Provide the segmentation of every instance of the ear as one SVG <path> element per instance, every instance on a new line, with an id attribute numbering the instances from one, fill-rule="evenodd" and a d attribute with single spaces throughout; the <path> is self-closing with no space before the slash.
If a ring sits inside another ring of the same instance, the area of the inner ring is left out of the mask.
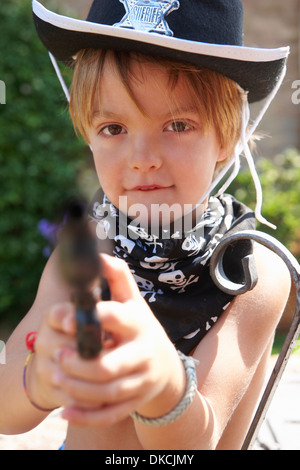
<path id="1" fill-rule="evenodd" d="M 221 147 L 220 146 L 219 153 L 217 158 L 217 162 L 221 162 L 227 159 L 230 153 L 230 152 L 227 148 Z"/>

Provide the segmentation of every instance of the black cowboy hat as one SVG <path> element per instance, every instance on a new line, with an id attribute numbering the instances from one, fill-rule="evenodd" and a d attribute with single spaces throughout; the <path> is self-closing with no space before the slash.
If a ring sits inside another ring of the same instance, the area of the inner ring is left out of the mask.
<path id="1" fill-rule="evenodd" d="M 264 99 L 273 91 L 284 67 L 290 48 L 265 49 L 242 47 L 243 6 L 241 0 L 94 0 L 86 21 L 79 20 L 56 14 L 46 9 L 37 1 L 33 0 L 33 15 L 38 34 L 45 47 L 59 60 L 69 65 L 73 63 L 73 58 L 80 49 L 89 48 L 97 48 L 139 52 L 145 54 L 186 62 L 218 72 L 237 82 L 248 94 L 249 103 Z"/>

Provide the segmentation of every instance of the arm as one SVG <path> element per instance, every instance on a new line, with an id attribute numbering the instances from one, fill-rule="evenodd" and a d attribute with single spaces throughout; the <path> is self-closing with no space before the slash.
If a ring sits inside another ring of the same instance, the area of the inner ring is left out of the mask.
<path id="1" fill-rule="evenodd" d="M 288 298 L 290 289 L 290 275 L 282 260 L 273 253 L 262 246 L 256 246 L 255 254 L 259 278 L 257 286 L 251 291 L 237 298 L 199 345 L 194 353 L 194 357 L 199 360 L 198 371 L 198 394 L 191 406 L 178 421 L 157 433 L 152 429 L 138 425 L 137 430 L 144 445 L 153 448 L 154 438 L 161 448 L 165 448 L 172 443 L 173 448 L 215 449 L 218 444 L 227 425 L 235 410 L 246 393 L 265 352 L 269 350 L 276 328 Z M 256 401 L 252 399 L 252 408 Z M 185 436 L 184 443 L 181 436 Z"/>
<path id="2" fill-rule="evenodd" d="M 35 409 L 29 402 L 23 390 L 22 377 L 25 362 L 28 352 L 25 345 L 25 336 L 31 331 L 35 331 L 39 330 L 46 313 L 53 304 L 69 300 L 69 293 L 67 287 L 61 278 L 57 268 L 57 255 L 55 251 L 50 258 L 46 266 L 42 276 L 35 301 L 31 309 L 14 331 L 8 341 L 6 350 L 7 356 L 7 364 L 0 366 L 0 433 L 7 434 L 14 434 L 26 432 L 34 427 L 46 418 L 47 413 L 41 412 Z M 34 367 L 35 359 L 33 355 L 28 367 L 28 374 L 35 376 L 31 372 Z M 44 407 L 47 408 L 46 402 Z"/>
<path id="3" fill-rule="evenodd" d="M 119 260 L 108 258 L 104 264 L 104 276 L 108 279 L 113 301 L 101 302 L 98 306 L 103 328 L 112 332 L 116 342 L 115 346 L 102 352 L 99 359 L 83 363 L 75 352 L 67 351 L 61 355 L 61 376 L 58 384 L 64 392 L 72 396 L 74 405 L 67 406 L 63 413 L 65 418 L 75 425 L 106 427 L 124 419 L 134 410 L 140 414 L 152 418 L 163 416 L 175 407 L 182 398 L 185 388 L 185 376 L 181 362 L 173 346 L 140 295 L 126 265 Z M 255 288 L 235 300 L 198 346 L 194 354 L 199 363 L 197 367 L 198 391 L 192 403 L 182 416 L 172 424 L 159 428 L 152 428 L 136 423 L 136 433 L 144 449 L 212 449 L 216 448 L 233 413 L 246 393 L 269 345 L 287 300 L 290 288 L 290 275 L 284 264 L 276 255 L 262 247 L 255 249 L 259 280 Z"/>

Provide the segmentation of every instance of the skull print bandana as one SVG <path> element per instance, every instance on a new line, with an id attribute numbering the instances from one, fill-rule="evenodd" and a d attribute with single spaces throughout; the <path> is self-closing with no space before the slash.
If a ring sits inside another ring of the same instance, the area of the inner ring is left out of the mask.
<path id="1" fill-rule="evenodd" d="M 135 225 L 110 202 L 100 189 L 96 194 L 90 206 L 89 214 L 91 219 L 97 222 L 97 232 L 99 239 L 107 237 L 112 240 L 111 254 L 126 261 L 144 298 L 172 341 L 178 349 L 187 354 L 195 347 L 217 321 L 234 297 L 223 292 L 213 283 L 209 273 L 209 262 L 214 249 L 222 237 L 243 230 L 255 229 L 255 217 L 251 210 L 231 196 L 226 194 L 217 198 L 213 197 L 209 199 L 208 207 L 191 231 L 180 233 L 175 231 L 160 237 L 149 233 L 144 228 Z M 251 241 L 245 240 L 226 252 L 224 259 L 224 268 L 227 276 L 235 282 L 243 282 L 243 273 L 240 260 L 252 251 Z"/>

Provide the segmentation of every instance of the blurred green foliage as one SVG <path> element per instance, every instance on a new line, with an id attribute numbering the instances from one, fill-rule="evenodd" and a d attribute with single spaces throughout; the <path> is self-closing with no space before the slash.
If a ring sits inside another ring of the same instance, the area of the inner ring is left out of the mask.
<path id="1" fill-rule="evenodd" d="M 300 156 L 299 152 L 293 149 L 288 149 L 282 154 L 275 156 L 273 160 L 263 158 L 258 161 L 256 165 L 263 191 L 263 198 L 262 215 L 270 222 L 277 226 L 276 231 L 262 224 L 257 223 L 257 229 L 267 233 L 281 241 L 295 256 L 300 262 Z M 239 200 L 254 209 L 256 198 L 255 190 L 251 175 L 248 170 L 243 170 L 229 188 L 228 192 L 235 195 Z"/>
<path id="2" fill-rule="evenodd" d="M 46 260 L 43 254 L 43 249 L 47 243 L 37 229 L 39 220 L 46 218 L 55 223 L 61 215 L 60 207 L 77 192 L 77 177 L 86 164 L 87 154 L 83 142 L 76 138 L 68 115 L 66 102 L 46 50 L 38 39 L 32 19 L 31 1 L 25 0 L 0 1 L 0 51 L 0 79 L 6 83 L 6 105 L 0 105 L 0 286 L 0 319 L 14 322 L 25 314 L 34 298 L 40 276 Z"/>

